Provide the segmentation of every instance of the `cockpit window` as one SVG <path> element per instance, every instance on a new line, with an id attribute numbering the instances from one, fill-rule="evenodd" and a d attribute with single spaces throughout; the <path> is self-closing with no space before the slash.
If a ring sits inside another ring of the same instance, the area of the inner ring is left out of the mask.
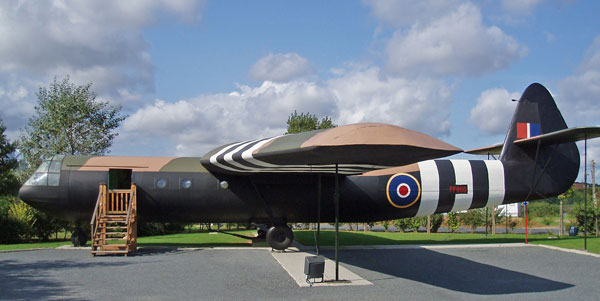
<path id="1" fill-rule="evenodd" d="M 56 155 L 49 159 L 43 161 L 35 172 L 27 181 L 24 185 L 41 186 L 59 186 L 60 178 L 60 173 L 63 159 L 66 156 L 62 155 Z"/>

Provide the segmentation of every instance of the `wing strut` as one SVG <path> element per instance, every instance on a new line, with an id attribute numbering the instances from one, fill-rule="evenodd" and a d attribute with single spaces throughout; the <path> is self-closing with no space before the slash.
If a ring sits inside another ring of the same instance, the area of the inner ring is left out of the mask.
<path id="1" fill-rule="evenodd" d="M 264 198 L 262 196 L 258 188 L 254 182 L 255 181 L 250 180 L 251 183 L 254 189 L 259 200 L 262 201 L 264 209 L 269 218 L 271 222 L 271 225 L 274 226 L 276 225 L 274 220 L 272 211 L 271 209 Z"/>
<path id="2" fill-rule="evenodd" d="M 320 174 L 319 173 L 317 177 L 318 185 L 317 207 L 317 230 L 316 249 L 317 256 L 319 255 L 319 251 L 320 233 L 321 213 L 321 205 L 322 185 L 322 175 Z"/>

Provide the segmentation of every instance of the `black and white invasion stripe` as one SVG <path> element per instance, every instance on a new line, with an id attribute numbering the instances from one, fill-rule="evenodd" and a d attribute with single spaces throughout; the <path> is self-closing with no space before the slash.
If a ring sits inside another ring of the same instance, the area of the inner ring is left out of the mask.
<path id="1" fill-rule="evenodd" d="M 504 167 L 501 161 L 495 160 L 429 160 L 418 163 L 421 183 L 421 198 L 416 216 L 425 216 L 436 213 L 461 211 L 473 208 L 490 207 L 502 204 L 505 196 L 505 182 Z M 466 186 L 466 193 L 453 193 L 449 188 L 453 186 Z"/>
<path id="2" fill-rule="evenodd" d="M 271 141 L 281 136 L 276 137 L 239 142 L 224 147 L 210 157 L 210 164 L 221 169 L 237 173 L 277 172 L 284 173 L 301 173 L 310 172 L 335 173 L 335 164 L 315 165 L 300 164 L 284 165 L 273 164 L 254 158 L 253 153 L 255 151 Z M 360 174 L 368 171 L 386 168 L 390 166 L 384 166 L 364 164 L 338 164 L 338 173 L 347 175 Z"/>

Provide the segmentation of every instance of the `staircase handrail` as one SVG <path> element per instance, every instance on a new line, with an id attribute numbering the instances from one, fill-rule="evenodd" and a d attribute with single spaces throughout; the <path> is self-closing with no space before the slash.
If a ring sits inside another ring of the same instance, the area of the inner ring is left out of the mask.
<path id="1" fill-rule="evenodd" d="M 99 211 L 99 206 L 102 200 L 103 192 L 102 185 L 104 184 L 100 184 L 100 186 L 97 200 L 93 214 L 93 215 L 90 222 L 91 235 L 92 241 L 91 240 L 92 248 L 94 247 L 94 242 L 93 238 L 94 238 L 97 231 L 98 223 L 96 223 L 97 216 Z"/>
<path id="2" fill-rule="evenodd" d="M 126 235 L 126 241 L 128 245 L 130 241 L 130 235 L 129 231 L 130 223 L 131 218 L 133 209 L 133 202 L 135 198 L 136 190 L 134 187 L 136 187 L 134 183 L 132 186 L 131 193 L 128 204 L 128 211 L 126 221 L 127 228 Z"/>

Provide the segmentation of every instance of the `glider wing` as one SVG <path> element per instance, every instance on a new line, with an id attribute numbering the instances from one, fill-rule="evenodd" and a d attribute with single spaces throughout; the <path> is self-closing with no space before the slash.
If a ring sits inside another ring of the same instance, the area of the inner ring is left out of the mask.
<path id="1" fill-rule="evenodd" d="M 359 174 L 368 171 L 410 164 L 415 162 L 443 157 L 462 152 L 462 150 L 425 134 L 396 126 L 377 123 L 363 123 L 343 126 L 334 128 L 280 136 L 269 138 L 239 142 L 219 147 L 209 152 L 200 161 L 208 170 L 221 173 L 236 174 L 271 172 L 301 172 L 333 173 L 337 163 L 339 173 L 348 175 Z"/>

